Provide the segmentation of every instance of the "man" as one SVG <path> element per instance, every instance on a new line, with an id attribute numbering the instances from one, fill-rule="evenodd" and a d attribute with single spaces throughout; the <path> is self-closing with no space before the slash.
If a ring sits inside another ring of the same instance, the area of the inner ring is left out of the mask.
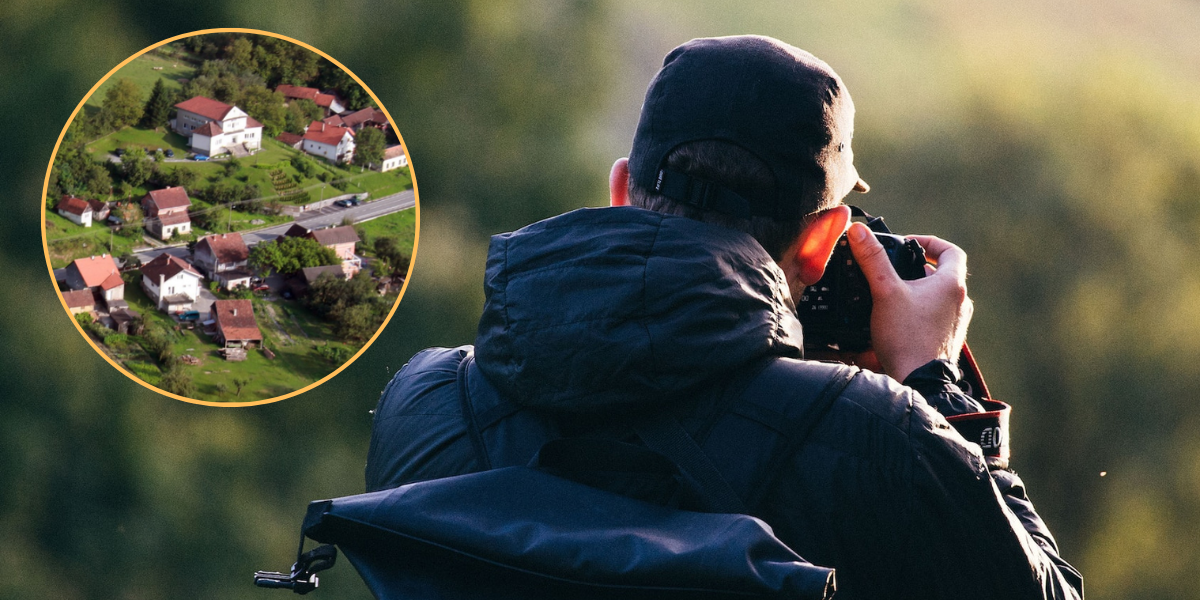
<path id="1" fill-rule="evenodd" d="M 956 385 L 958 357 L 972 310 L 965 289 L 965 253 L 934 237 L 916 237 L 937 266 L 925 280 L 900 281 L 874 237 L 860 224 L 849 225 L 850 210 L 840 202 L 851 190 L 867 191 L 852 161 L 853 103 L 837 74 L 812 55 L 771 38 L 742 36 L 694 40 L 670 52 L 647 94 L 630 158 L 616 161 L 610 179 L 610 208 L 577 210 L 492 239 L 485 282 L 487 298 L 474 348 L 430 349 L 415 356 L 386 389 L 377 410 L 366 472 L 369 490 L 528 462 L 546 440 L 566 435 L 631 439 L 630 429 L 654 414 L 671 413 L 710 457 L 750 512 L 770 524 L 778 538 L 815 564 L 837 569 L 839 598 L 1081 598 L 1080 574 L 1058 556 L 1056 543 L 1026 497 L 1020 480 L 954 431 L 944 418 L 984 411 Z M 762 444 L 753 433 L 720 451 L 713 431 L 770 426 L 771 417 L 753 416 L 753 400 L 815 396 L 836 366 L 800 360 L 803 346 L 793 301 L 821 277 L 836 243 L 848 226 L 852 250 L 869 282 L 875 305 L 871 324 L 876 372 L 859 371 L 775 472 L 764 472 Z M 764 384 L 764 363 L 809 369 Z"/>

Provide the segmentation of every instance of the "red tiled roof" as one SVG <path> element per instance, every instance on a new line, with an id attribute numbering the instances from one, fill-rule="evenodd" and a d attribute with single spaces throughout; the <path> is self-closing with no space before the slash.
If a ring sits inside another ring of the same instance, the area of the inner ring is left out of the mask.
<path id="1" fill-rule="evenodd" d="M 309 126 L 304 136 L 304 139 L 333 146 L 337 146 L 340 142 L 347 132 L 353 137 L 353 131 L 347 128 L 327 124 L 321 121 L 313 121 Z"/>
<path id="2" fill-rule="evenodd" d="M 94 256 L 77 259 L 70 264 L 79 273 L 86 287 L 95 287 L 104 284 L 111 275 L 120 273 L 112 256 L 106 254 L 98 257 Z"/>
<path id="3" fill-rule="evenodd" d="M 91 209 L 88 201 L 74 196 L 63 196 L 57 206 L 57 210 L 63 210 L 72 214 L 81 215 Z"/>
<path id="4" fill-rule="evenodd" d="M 194 134 L 210 137 L 224 133 L 218 121 L 211 121 L 193 131 Z"/>
<path id="5" fill-rule="evenodd" d="M 190 222 L 189 215 L 185 212 L 178 213 L 161 214 L 157 217 L 162 225 L 166 226 L 177 225 Z"/>
<path id="6" fill-rule="evenodd" d="M 386 116 L 383 112 L 376 108 L 372 107 L 367 107 L 355 112 L 344 115 L 342 118 L 346 126 L 353 127 L 370 122 L 378 124 L 388 124 Z"/>
<path id="7" fill-rule="evenodd" d="M 88 200 L 87 202 L 88 204 L 94 212 L 101 212 L 108 208 L 108 206 L 106 202 L 98 200 Z"/>
<path id="8" fill-rule="evenodd" d="M 226 340 L 243 340 L 262 341 L 262 336 L 254 317 L 252 301 L 248 300 L 218 300 L 213 303 L 212 311 L 218 329 Z"/>
<path id="9" fill-rule="evenodd" d="M 287 132 L 282 132 L 275 138 L 279 141 L 291 146 L 295 145 L 303 140 L 303 136 Z"/>
<path id="10" fill-rule="evenodd" d="M 161 275 L 163 279 L 169 279 L 184 271 L 200 276 L 200 274 L 192 265 L 181 259 L 167 253 L 163 253 L 141 267 L 141 273 L 152 281 L 157 285 Z"/>
<path id="11" fill-rule="evenodd" d="M 296 86 L 286 84 L 277 86 L 276 91 L 282 94 L 287 98 L 308 99 L 313 101 L 320 92 L 314 88 Z"/>
<path id="12" fill-rule="evenodd" d="M 68 308 L 79 308 L 93 306 L 95 305 L 95 300 L 91 290 L 76 290 L 61 292 Z"/>
<path id="13" fill-rule="evenodd" d="M 403 147 L 400 145 L 395 145 L 389 147 L 385 149 L 383 156 L 384 160 L 404 155 Z"/>
<path id="14" fill-rule="evenodd" d="M 225 116 L 233 107 L 227 104 L 202 96 L 196 96 L 186 101 L 176 104 L 175 108 L 180 109 L 197 114 L 204 117 L 216 120 L 222 120 Z"/>
<path id="15" fill-rule="evenodd" d="M 233 233 L 212 235 L 203 237 L 197 244 L 197 251 L 202 245 L 207 247 L 218 263 L 233 263 L 248 260 L 249 251 L 240 233 Z"/>
<path id="16" fill-rule="evenodd" d="M 313 100 L 316 105 L 326 108 L 331 108 L 332 103 L 336 99 L 333 95 L 318 93 Z"/>
<path id="17" fill-rule="evenodd" d="M 118 272 L 112 272 L 100 285 L 101 289 L 107 291 L 125 284 L 123 280 Z"/>
<path id="18" fill-rule="evenodd" d="M 353 226 L 341 226 L 332 228 L 323 229 L 310 232 L 308 236 L 313 239 L 326 246 L 355 242 L 361 241 Z"/>
<path id="19" fill-rule="evenodd" d="M 247 116 L 245 128 L 249 129 L 252 128 L 261 128 L 263 127 L 262 123 L 251 117 Z"/>
<path id="20" fill-rule="evenodd" d="M 178 186 L 155 190 L 149 192 L 148 196 L 152 203 L 160 210 L 171 208 L 184 207 L 190 206 L 191 202 L 184 187 Z"/>
<path id="21" fill-rule="evenodd" d="M 333 115 L 322 120 L 325 123 L 331 125 L 343 127 L 348 125 L 344 119 L 339 115 Z"/>

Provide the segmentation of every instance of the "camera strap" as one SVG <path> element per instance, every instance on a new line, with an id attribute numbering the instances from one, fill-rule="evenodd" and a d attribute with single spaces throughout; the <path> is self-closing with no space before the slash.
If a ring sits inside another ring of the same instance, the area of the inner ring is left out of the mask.
<path id="1" fill-rule="evenodd" d="M 1008 469 L 1010 457 L 1009 435 L 1008 435 L 1011 406 L 1005 403 L 992 398 L 976 361 L 968 346 L 964 344 L 958 365 L 963 377 L 959 383 L 966 393 L 982 405 L 985 412 L 964 414 L 947 417 L 947 421 L 968 441 L 978 443 L 990 468 Z"/>

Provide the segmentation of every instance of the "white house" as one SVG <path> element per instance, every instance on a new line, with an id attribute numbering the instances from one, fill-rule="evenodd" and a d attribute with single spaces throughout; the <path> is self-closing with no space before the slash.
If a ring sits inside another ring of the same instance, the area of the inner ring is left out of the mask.
<path id="1" fill-rule="evenodd" d="M 190 233 L 191 227 L 188 209 L 191 203 L 184 187 L 177 186 L 156 190 L 152 190 L 141 200 L 145 216 L 145 229 L 160 240 L 167 240 L 177 233 L 183 235 Z"/>
<path id="2" fill-rule="evenodd" d="M 231 153 L 236 156 L 244 156 L 260 148 L 262 144 L 262 124 L 250 117 L 239 108 L 202 96 L 198 96 L 175 105 L 177 112 L 176 116 L 171 122 L 172 128 L 179 134 L 190 137 L 190 145 L 194 152 L 211 156 L 226 153 Z"/>
<path id="3" fill-rule="evenodd" d="M 181 259 L 164 252 L 154 259 L 142 266 L 142 286 L 147 295 L 155 304 L 157 308 L 169 313 L 191 310 L 195 301 L 199 295 L 202 275 L 189 264 Z"/>
<path id="4" fill-rule="evenodd" d="M 58 214 L 83 227 L 91 227 L 93 216 L 93 211 L 88 201 L 74 196 L 64 195 L 56 207 Z"/>
<path id="5" fill-rule="evenodd" d="M 386 172 L 401 167 L 407 166 L 408 162 L 402 146 L 400 145 L 395 145 L 386 148 L 383 155 L 382 165 L 372 164 L 371 168 L 382 172 Z"/>
<path id="6" fill-rule="evenodd" d="M 249 250 L 240 233 L 235 233 L 219 234 L 202 237 L 194 249 L 194 262 L 211 280 L 219 281 L 226 290 L 241 286 L 248 286 L 252 275 L 248 268 Z"/>
<path id="7" fill-rule="evenodd" d="M 305 152 L 317 156 L 321 156 L 334 163 L 341 162 L 348 162 L 352 160 L 354 148 L 354 132 L 348 128 L 328 124 L 321 121 L 313 121 L 308 127 L 304 135 L 301 149 Z"/>

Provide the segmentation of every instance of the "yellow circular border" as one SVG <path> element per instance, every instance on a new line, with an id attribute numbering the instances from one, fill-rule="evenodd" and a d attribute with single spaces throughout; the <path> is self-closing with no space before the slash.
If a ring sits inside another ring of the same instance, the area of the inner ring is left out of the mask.
<path id="1" fill-rule="evenodd" d="M 216 28 L 196 31 L 175 36 L 151 45 L 132 55 L 113 68 L 91 88 L 79 103 L 65 124 L 55 145 L 46 174 L 41 200 L 41 219 L 42 239 L 48 271 L 64 310 L 81 335 L 98 354 L 121 373 L 145 388 L 174 399 L 199 405 L 223 407 L 241 407 L 261 405 L 284 400 L 313 389 L 331 379 L 351 364 L 369 348 L 388 325 L 407 289 L 416 260 L 420 231 L 420 203 L 416 177 L 411 155 L 395 122 L 374 92 L 355 74 L 334 58 L 313 46 L 287 36 L 261 30 L 241 28 Z M 395 132 L 408 159 L 409 172 L 413 187 L 414 207 L 416 214 L 413 251 L 405 281 L 395 303 L 380 327 L 358 352 L 339 367 L 321 379 L 300 389 L 284 395 L 262 400 L 243 402 L 219 402 L 198 400 L 171 393 L 158 388 L 130 373 L 101 350 L 73 317 L 57 285 L 49 253 L 46 229 L 46 199 L 51 171 L 59 148 L 68 128 L 84 105 L 103 83 L 128 63 L 149 51 L 174 41 L 189 37 L 212 33 L 246 33 L 272 37 L 284 40 L 303 47 L 320 55 L 351 76 L 370 96 L 384 113 Z"/>

